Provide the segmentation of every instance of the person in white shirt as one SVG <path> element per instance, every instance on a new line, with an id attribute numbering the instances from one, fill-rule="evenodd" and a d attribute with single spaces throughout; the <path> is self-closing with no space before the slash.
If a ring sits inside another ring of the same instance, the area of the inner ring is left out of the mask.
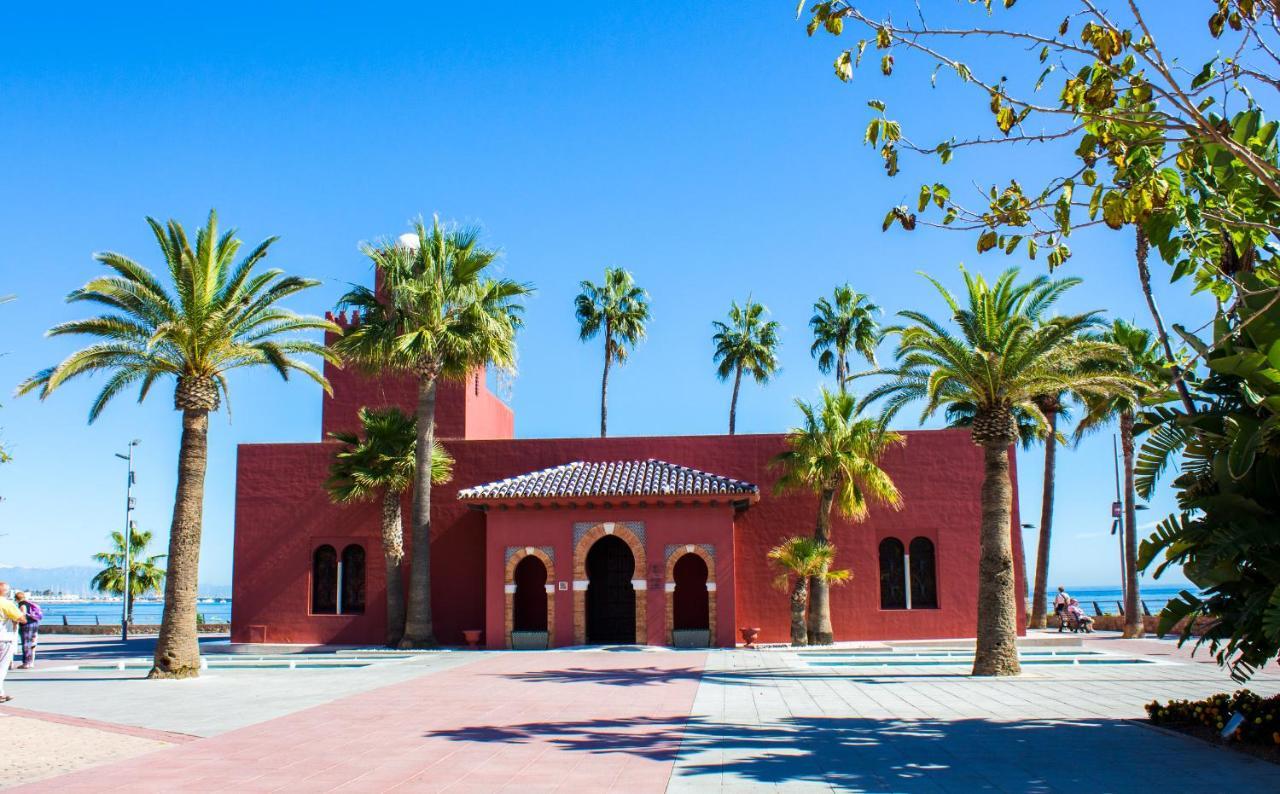
<path id="1" fill-rule="evenodd" d="M 1071 600 L 1071 596 L 1065 591 L 1064 587 L 1059 586 L 1054 601 L 1054 613 L 1060 624 L 1059 628 L 1061 632 L 1061 625 L 1065 619 L 1068 606 Z"/>
<path id="2" fill-rule="evenodd" d="M 10 588 L 7 582 L 0 582 L 0 703 L 5 703 L 13 699 L 4 692 L 4 681 L 10 668 L 19 639 L 18 626 L 26 622 L 26 617 L 18 606 L 9 597 Z"/>

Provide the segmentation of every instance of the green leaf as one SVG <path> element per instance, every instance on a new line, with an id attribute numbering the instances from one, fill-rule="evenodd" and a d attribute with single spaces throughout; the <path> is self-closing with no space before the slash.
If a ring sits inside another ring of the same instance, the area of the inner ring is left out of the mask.
<path id="1" fill-rule="evenodd" d="M 1228 470 L 1232 477 L 1237 480 L 1243 479 L 1253 467 L 1257 449 L 1261 441 L 1260 425 L 1258 421 L 1252 417 L 1241 415 L 1237 415 L 1228 420 L 1229 424 L 1234 424 L 1236 428 L 1236 433 L 1228 453 Z"/>
<path id="2" fill-rule="evenodd" d="M 922 213 L 928 205 L 932 197 L 930 187 L 927 185 L 922 185 L 920 189 L 918 201 L 918 211 Z"/>
<path id="3" fill-rule="evenodd" d="M 886 105 L 883 101 L 875 99 L 867 101 L 867 105 L 873 109 L 882 112 L 886 110 Z"/>
<path id="4" fill-rule="evenodd" d="M 994 248 L 997 244 L 998 240 L 998 234 L 993 230 L 989 230 L 981 234 L 977 243 L 977 252 L 983 253 Z"/>

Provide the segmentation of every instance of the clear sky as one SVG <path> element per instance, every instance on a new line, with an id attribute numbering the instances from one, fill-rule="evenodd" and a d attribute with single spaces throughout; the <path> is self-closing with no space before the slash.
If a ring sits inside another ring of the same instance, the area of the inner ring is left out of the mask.
<path id="1" fill-rule="evenodd" d="M 0 41 L 0 289 L 19 300 L 0 307 L 0 427 L 15 459 L 0 469 L 0 563 L 23 565 L 85 564 L 123 520 L 124 465 L 111 455 L 138 437 L 138 522 L 164 545 L 173 496 L 179 420 L 167 391 L 158 390 L 141 406 L 125 395 L 88 427 L 87 408 L 101 382 L 71 384 L 46 402 L 10 396 L 17 382 L 75 349 L 75 340 L 43 338 L 44 329 L 87 311 L 62 303 L 66 293 L 102 271 L 92 252 L 111 248 L 158 267 L 146 214 L 198 225 L 211 206 L 248 244 L 279 234 L 270 263 L 325 282 L 291 306 L 321 313 L 352 283 L 370 280 L 357 243 L 402 232 L 418 213 L 482 224 L 487 242 L 503 248 L 505 274 L 537 285 L 520 342 L 520 369 L 509 394 L 522 436 L 590 435 L 598 428 L 599 344 L 579 343 L 571 304 L 579 282 L 612 265 L 628 267 L 653 298 L 649 338 L 611 379 L 610 428 L 614 434 L 716 433 L 725 430 L 730 387 L 713 376 L 709 323 L 750 293 L 783 324 L 782 371 L 767 388 L 743 385 L 738 432 L 784 431 L 796 418 L 793 397 L 813 398 L 823 380 L 808 353 L 811 303 L 845 280 L 888 309 L 923 308 L 944 317 L 941 301 L 915 272 L 924 269 L 957 287 L 959 263 L 992 275 L 1012 263 L 1039 273 L 1045 264 L 975 253 L 972 236 L 942 232 L 880 233 L 880 221 L 891 204 L 913 201 L 920 182 L 946 176 L 956 185 L 1031 176 L 1068 158 L 1062 152 L 990 149 L 961 155 L 948 168 L 904 157 L 902 175 L 890 181 L 861 138 L 870 95 L 888 98 L 892 115 L 936 132 L 940 121 L 983 118 L 906 64 L 887 82 L 872 68 L 847 87 L 831 75 L 836 41 L 806 37 L 787 0 L 742 3 L 535 3 L 485 7 L 464 3 L 304 3 L 64 4 L 55 16 L 34 6 L 9 8 Z M 212 419 L 201 581 L 230 582 L 236 443 L 319 440 L 320 389 L 259 372 L 232 379 L 232 415 Z M 1107 534 L 1114 485 L 1109 432 L 1061 454 L 1052 583 L 1111 584 L 1120 579 L 1115 540 Z M 1063 311 L 1102 308 L 1125 319 L 1149 322 L 1134 273 L 1131 235 L 1103 230 L 1077 234 L 1066 273 L 1087 279 L 1060 305 Z M 1170 320 L 1199 326 L 1209 308 L 1156 266 L 1157 291 Z M 1038 448 L 1018 458 L 1022 520 L 1039 521 L 1041 452 Z M 1173 506 L 1166 489 L 1142 518 L 1150 522 Z M 916 414 L 903 413 L 898 426 L 915 427 Z"/>

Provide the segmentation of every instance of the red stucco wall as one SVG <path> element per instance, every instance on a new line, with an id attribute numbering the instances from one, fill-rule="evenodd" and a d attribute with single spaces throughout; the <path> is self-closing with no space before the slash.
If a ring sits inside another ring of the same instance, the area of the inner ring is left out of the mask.
<path id="1" fill-rule="evenodd" d="M 789 621 L 787 596 L 772 586 L 774 573 L 764 553 L 787 536 L 811 533 L 817 509 L 817 498 L 807 494 L 774 495 L 768 461 L 783 447 L 781 435 L 445 441 L 457 461 L 453 483 L 436 488 L 433 499 L 432 586 L 437 636 L 442 643 L 460 643 L 462 629 L 485 627 L 492 635 L 495 606 L 486 602 L 486 574 L 494 576 L 494 558 L 486 559 L 486 516 L 455 501 L 458 489 L 576 460 L 657 458 L 752 482 L 761 486 L 762 499 L 734 519 L 733 567 L 718 553 L 718 639 L 737 626 L 761 626 L 764 641 L 786 641 Z M 378 541 L 378 511 L 374 505 L 331 506 L 322 486 L 332 449 L 321 444 L 242 445 L 239 452 L 234 562 L 233 641 L 261 638 L 250 626 L 264 626 L 268 642 L 376 643 L 382 641 L 384 588 Z M 894 639 L 974 636 L 976 609 L 981 452 L 962 430 L 907 432 L 907 446 L 891 451 L 882 463 L 902 490 L 905 504 L 900 513 L 874 506 L 867 521 L 855 524 L 837 518 L 833 527 L 841 566 L 853 569 L 853 582 L 833 590 L 832 609 L 837 639 Z M 369 558 L 364 616 L 308 616 L 310 557 L 314 545 L 350 537 L 364 540 Z M 919 534 L 931 538 L 936 546 L 939 603 L 938 610 L 880 611 L 876 544 L 890 534 L 907 544 Z M 592 512 L 619 521 L 642 521 L 673 543 L 698 542 L 687 535 L 715 522 L 681 521 L 681 508 L 650 508 Z M 490 545 L 550 545 L 521 537 L 522 530 L 541 534 L 554 529 L 547 521 L 590 520 L 582 517 L 538 518 L 531 512 L 490 513 L 489 531 L 503 533 L 503 542 Z M 1020 626 L 1025 594 L 1015 475 L 1015 509 L 1012 524 Z M 556 581 L 569 581 L 570 550 L 557 550 Z M 557 641 L 572 618 L 571 605 L 557 601 Z M 648 593 L 650 614 L 662 615 L 664 593 L 651 585 Z M 651 641 L 661 641 L 661 630 L 650 620 Z M 497 559 L 497 593 L 501 595 L 501 559 Z M 464 416 L 456 427 L 469 426 Z"/>

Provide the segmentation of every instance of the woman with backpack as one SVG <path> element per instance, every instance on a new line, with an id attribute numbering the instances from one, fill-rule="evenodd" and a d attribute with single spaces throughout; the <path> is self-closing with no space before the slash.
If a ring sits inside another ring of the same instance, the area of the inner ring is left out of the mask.
<path id="1" fill-rule="evenodd" d="M 41 607 L 30 599 L 27 593 L 19 591 L 14 595 L 18 605 L 26 617 L 26 622 L 19 626 L 19 633 L 22 645 L 22 654 L 23 662 L 17 669 L 31 669 L 34 665 L 35 652 L 38 641 L 39 624 L 43 617 Z"/>

